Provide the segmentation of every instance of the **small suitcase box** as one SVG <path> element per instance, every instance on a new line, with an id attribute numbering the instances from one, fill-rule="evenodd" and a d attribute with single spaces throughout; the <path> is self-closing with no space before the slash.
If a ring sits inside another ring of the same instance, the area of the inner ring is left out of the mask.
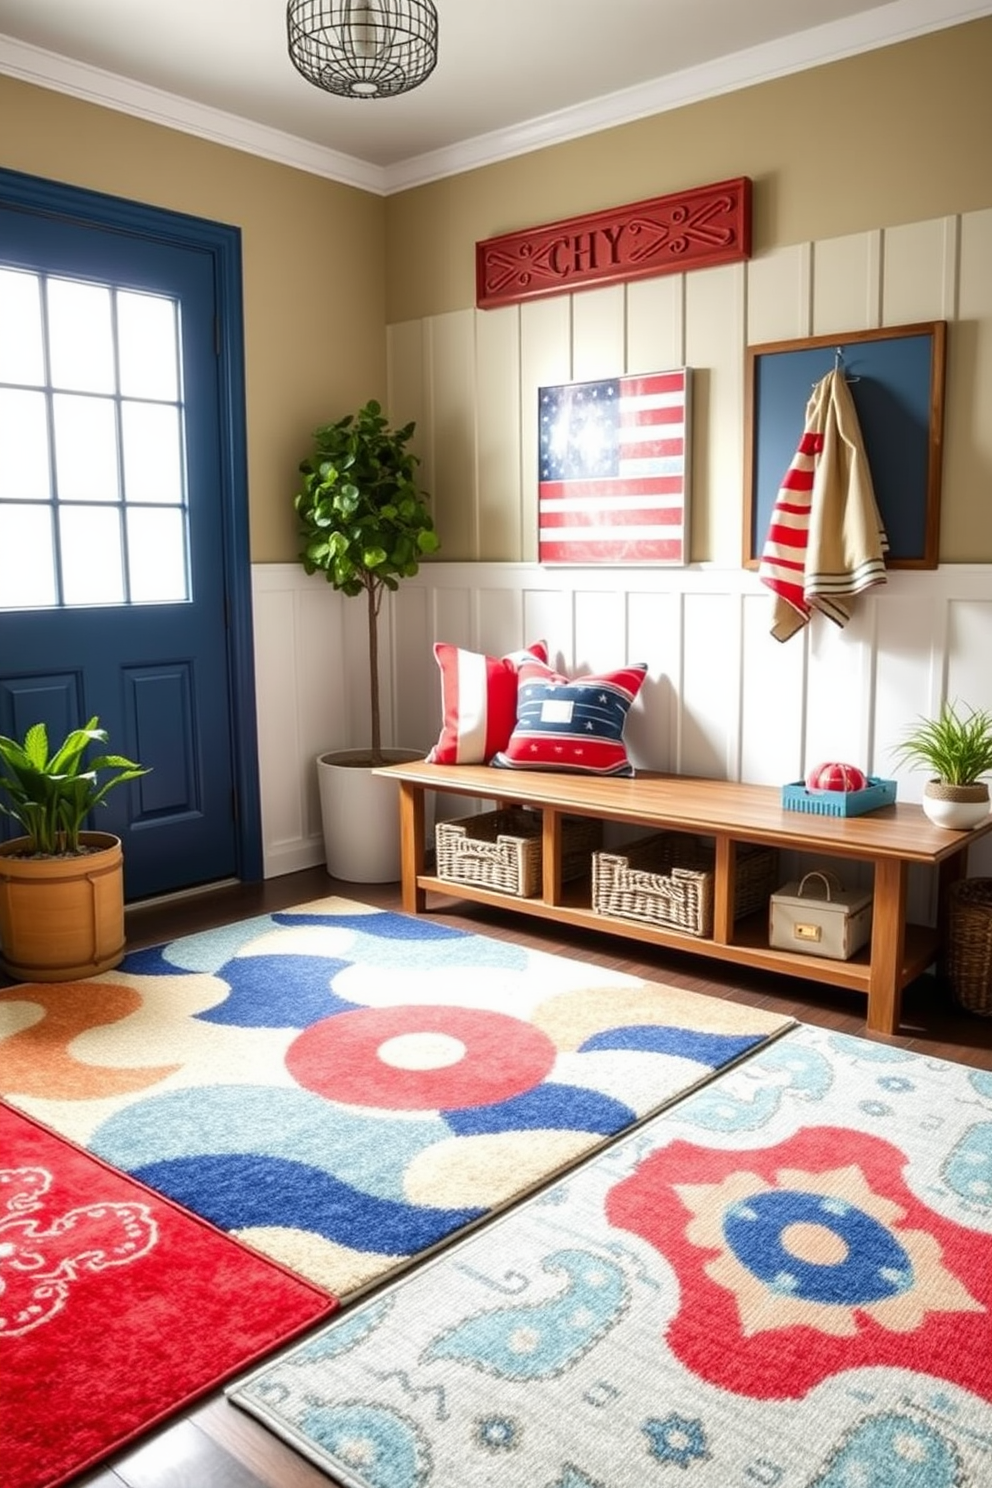
<path id="1" fill-rule="evenodd" d="M 806 874 L 801 880 L 788 883 L 770 897 L 769 945 L 775 948 L 843 960 L 850 959 L 870 938 L 872 922 L 872 892 L 864 890 L 845 890 L 835 874 L 816 871 Z"/>

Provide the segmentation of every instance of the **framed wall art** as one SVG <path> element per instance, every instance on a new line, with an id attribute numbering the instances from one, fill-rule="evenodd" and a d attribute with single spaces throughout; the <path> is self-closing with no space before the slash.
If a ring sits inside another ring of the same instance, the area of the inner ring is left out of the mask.
<path id="1" fill-rule="evenodd" d="M 758 345 L 747 348 L 745 386 L 744 567 L 758 567 L 779 486 L 795 454 L 803 430 L 805 411 L 813 386 L 836 366 L 844 368 L 859 421 L 877 502 L 889 543 L 887 567 L 929 569 L 938 567 L 940 497 L 942 469 L 946 322 L 937 321 Z"/>
<path id="2" fill-rule="evenodd" d="M 544 387 L 538 389 L 539 466 L 538 487 L 539 530 L 538 557 L 545 564 L 649 564 L 682 565 L 688 562 L 689 470 L 691 369 L 684 367 L 668 371 Z"/>

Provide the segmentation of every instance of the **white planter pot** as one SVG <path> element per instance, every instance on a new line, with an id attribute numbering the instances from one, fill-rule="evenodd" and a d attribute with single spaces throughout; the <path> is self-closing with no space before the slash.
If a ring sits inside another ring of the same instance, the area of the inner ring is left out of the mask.
<path id="1" fill-rule="evenodd" d="M 399 782 L 373 774 L 367 750 L 334 751 L 316 758 L 327 871 L 332 877 L 349 882 L 378 883 L 399 881 L 401 874 L 399 808 Z M 402 763 L 423 759 L 424 751 L 397 749 L 384 750 L 384 764 Z M 426 799 L 429 806 L 434 797 L 428 793 Z"/>
<path id="2" fill-rule="evenodd" d="M 925 787 L 922 805 L 924 812 L 935 825 L 953 830 L 968 830 L 983 822 L 991 809 L 988 788 L 983 784 L 966 787 L 943 786 L 935 781 L 929 781 Z"/>

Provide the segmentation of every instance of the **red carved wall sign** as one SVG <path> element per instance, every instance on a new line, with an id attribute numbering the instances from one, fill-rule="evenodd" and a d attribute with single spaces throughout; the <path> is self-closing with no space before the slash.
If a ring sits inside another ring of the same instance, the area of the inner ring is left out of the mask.
<path id="1" fill-rule="evenodd" d="M 486 240 L 476 243 L 477 306 L 484 309 L 595 285 L 600 285 L 749 259 L 751 251 L 751 179 L 739 178 Z"/>

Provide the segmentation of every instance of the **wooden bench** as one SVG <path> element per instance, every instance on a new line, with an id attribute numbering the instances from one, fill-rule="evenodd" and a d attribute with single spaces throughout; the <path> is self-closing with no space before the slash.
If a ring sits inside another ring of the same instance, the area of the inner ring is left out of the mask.
<path id="1" fill-rule="evenodd" d="M 902 989 L 939 958 L 941 929 L 906 923 L 907 872 L 913 862 L 939 870 L 939 903 L 944 904 L 949 883 L 966 874 L 968 845 L 992 829 L 992 816 L 968 833 L 933 827 L 918 805 L 900 802 L 851 819 L 783 810 L 778 788 L 648 773 L 629 779 L 501 770 L 485 766 L 440 766 L 417 762 L 385 767 L 380 773 L 396 778 L 400 785 L 403 909 L 413 914 L 426 912 L 428 892 L 515 909 L 521 913 L 761 969 L 792 975 L 864 993 L 867 999 L 867 1028 L 890 1035 L 898 1031 Z M 561 866 L 562 818 L 570 814 L 710 837 L 715 844 L 713 933 L 700 939 L 663 926 L 599 915 L 592 908 L 588 883 L 562 885 Z M 874 875 L 873 929 L 869 945 L 846 962 L 769 947 L 767 914 L 734 921 L 735 850 L 741 843 L 761 844 L 872 864 Z M 424 804 L 427 791 L 528 806 L 542 813 L 543 879 L 541 895 L 523 899 L 485 887 L 449 882 L 427 871 Z"/>

